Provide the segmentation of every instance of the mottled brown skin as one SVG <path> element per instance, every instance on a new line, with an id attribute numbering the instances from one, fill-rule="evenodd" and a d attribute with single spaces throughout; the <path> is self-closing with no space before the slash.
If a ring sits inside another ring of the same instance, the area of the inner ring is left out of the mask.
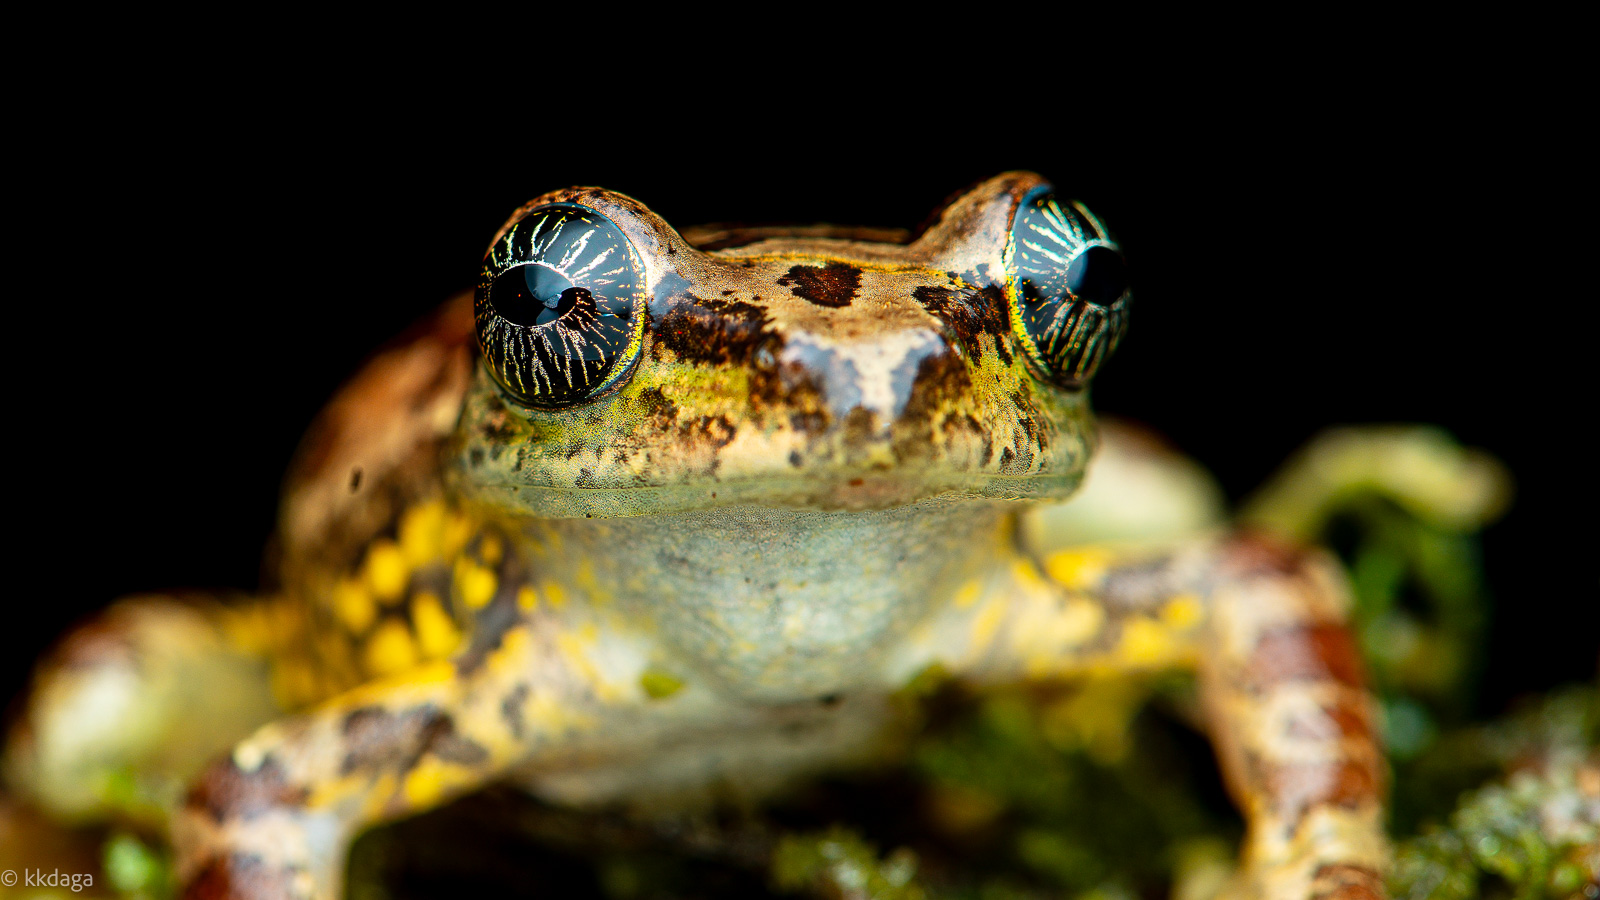
<path id="1" fill-rule="evenodd" d="M 1026 357 L 1007 314 L 1007 237 L 1015 207 L 1038 176 L 1009 172 L 958 196 L 919 238 L 871 230 L 706 228 L 680 235 L 630 197 L 579 187 L 538 197 L 510 221 L 547 202 L 577 202 L 615 221 L 639 253 L 649 291 L 644 342 L 631 372 L 604 395 L 561 411 L 528 410 L 503 393 L 478 365 L 467 297 L 373 360 L 319 417 L 288 480 L 280 527 L 283 593 L 248 611 L 217 615 L 245 652 L 263 659 L 284 714 L 239 743 L 194 781 L 170 824 L 187 898 L 336 897 L 349 840 L 370 825 L 426 809 L 495 780 L 513 779 L 558 802 L 690 803 L 708 782 L 766 792 L 788 779 L 878 754 L 894 713 L 887 696 L 931 665 L 978 684 L 1177 666 L 1198 671 L 1208 724 L 1228 783 L 1250 826 L 1234 895 L 1279 898 L 1381 898 L 1383 767 L 1358 657 L 1344 625 L 1346 588 L 1329 559 L 1252 534 L 1060 551 L 1033 546 L 1017 523 L 1038 502 L 1066 499 L 1077 487 L 1096 442 L 1084 391 L 1057 386 Z"/>

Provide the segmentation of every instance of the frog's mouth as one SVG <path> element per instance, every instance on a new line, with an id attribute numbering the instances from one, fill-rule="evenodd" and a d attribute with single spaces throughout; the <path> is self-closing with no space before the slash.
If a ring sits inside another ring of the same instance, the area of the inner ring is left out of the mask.
<path id="1" fill-rule="evenodd" d="M 601 518 L 678 515 L 720 507 L 746 506 L 840 512 L 885 510 L 925 502 L 1030 501 L 1061 500 L 1073 495 L 1081 480 L 1080 471 L 1063 474 L 1019 476 L 968 475 L 907 482 L 904 476 L 864 475 L 843 479 L 786 478 L 724 481 L 693 485 L 648 486 L 608 489 L 563 488 L 479 481 L 461 485 L 462 492 L 476 502 L 487 504 L 515 516 L 546 518 Z"/>

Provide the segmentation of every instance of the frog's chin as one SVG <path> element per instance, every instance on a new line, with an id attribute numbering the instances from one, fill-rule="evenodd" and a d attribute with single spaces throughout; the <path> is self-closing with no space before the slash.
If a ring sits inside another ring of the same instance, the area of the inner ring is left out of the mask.
<path id="1" fill-rule="evenodd" d="M 691 485 L 580 489 L 501 483 L 477 483 L 466 490 L 470 500 L 493 507 L 506 516 L 554 519 L 677 515 L 721 507 L 747 506 L 841 512 L 891 509 L 928 501 L 1049 501 L 1066 499 L 1076 491 L 1083 473 L 1073 472 L 1016 476 L 967 474 L 911 480 L 888 473 L 867 473 L 833 479 L 798 477 L 787 479 L 734 479 Z"/>

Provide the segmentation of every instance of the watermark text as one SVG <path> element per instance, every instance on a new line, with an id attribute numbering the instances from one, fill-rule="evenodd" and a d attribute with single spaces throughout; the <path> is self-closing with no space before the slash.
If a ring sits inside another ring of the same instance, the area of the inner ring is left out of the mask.
<path id="1" fill-rule="evenodd" d="M 20 884 L 25 887 L 52 887 L 65 888 L 76 893 L 93 886 L 93 875 L 89 873 L 71 873 L 54 870 L 47 872 L 41 869 L 29 869 L 15 870 L 7 869 L 0 872 L 0 885 L 8 887 L 16 886 Z"/>

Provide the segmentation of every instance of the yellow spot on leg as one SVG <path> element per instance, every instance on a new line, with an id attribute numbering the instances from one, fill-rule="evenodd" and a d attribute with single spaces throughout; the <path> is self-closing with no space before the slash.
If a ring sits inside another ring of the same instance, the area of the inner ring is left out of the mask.
<path id="1" fill-rule="evenodd" d="M 412 809 L 419 810 L 431 808 L 438 805 L 449 792 L 473 785 L 477 779 L 471 770 L 444 762 L 432 757 L 423 757 L 405 777 L 402 788 L 404 800 Z"/>
<path id="2" fill-rule="evenodd" d="M 449 655 L 459 646 L 462 634 L 445 610 L 439 598 L 430 592 L 420 592 L 413 598 L 411 616 L 423 658 L 436 659 Z"/>
<path id="3" fill-rule="evenodd" d="M 1128 619 L 1124 624 L 1117 652 L 1123 663 L 1133 667 L 1154 667 L 1174 664 L 1182 655 L 1183 645 L 1174 638 L 1170 630 L 1154 620 L 1140 617 Z"/>
<path id="4" fill-rule="evenodd" d="M 391 540 L 379 540 L 372 545 L 367 554 L 365 570 L 365 580 L 374 597 L 387 604 L 391 604 L 402 596 L 409 581 L 409 570 L 405 556 L 400 547 Z"/>
<path id="5" fill-rule="evenodd" d="M 391 620 L 380 625 L 365 646 L 363 656 L 365 667 L 373 674 L 380 677 L 397 673 L 415 666 L 418 661 L 417 648 L 406 626 L 399 621 Z"/>
<path id="6" fill-rule="evenodd" d="M 1051 555 L 1045 562 L 1045 568 L 1050 577 L 1058 583 L 1072 590 L 1087 590 L 1096 586 L 1104 578 L 1114 556 L 1108 551 L 1096 547 L 1061 551 Z"/>
<path id="7" fill-rule="evenodd" d="M 373 600 L 361 583 L 348 579 L 342 579 L 333 587 L 333 609 L 340 621 L 351 633 L 362 634 L 374 621 L 376 610 Z"/>
<path id="8" fill-rule="evenodd" d="M 1162 622 L 1170 628 L 1177 631 L 1186 631 L 1199 624 L 1203 616 L 1203 606 L 1199 598 L 1192 594 L 1182 594 L 1174 597 L 1163 607 L 1160 614 Z"/>
<path id="9" fill-rule="evenodd" d="M 464 605 L 469 609 L 480 609 L 487 605 L 496 593 L 498 586 L 498 579 L 493 571 L 464 560 L 457 567 L 456 578 L 459 595 Z"/>

